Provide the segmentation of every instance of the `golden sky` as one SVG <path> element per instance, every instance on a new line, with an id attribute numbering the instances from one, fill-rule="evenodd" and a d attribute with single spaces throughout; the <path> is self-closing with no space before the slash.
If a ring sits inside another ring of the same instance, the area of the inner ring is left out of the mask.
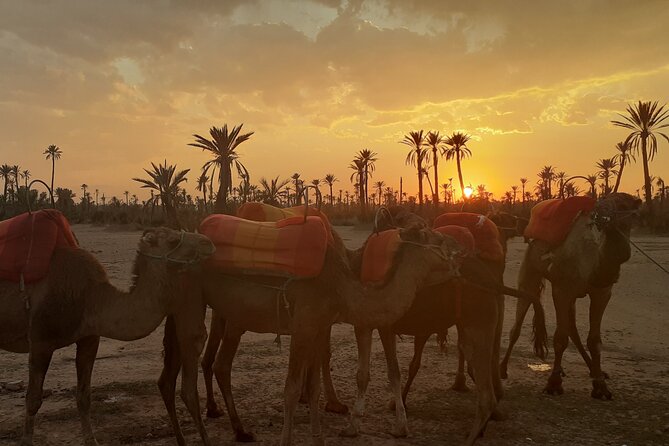
<path id="1" fill-rule="evenodd" d="M 206 134 L 212 125 L 244 123 L 244 129 L 256 133 L 238 149 L 254 183 L 261 177 L 289 176 L 298 171 L 307 181 L 333 172 L 340 180 L 335 189 L 351 190 L 349 163 L 359 149 L 370 148 L 379 154 L 373 181 L 382 180 L 395 189 L 403 175 L 405 191 L 416 193 L 416 171 L 403 164 L 408 147 L 397 143 L 410 130 L 464 131 L 472 135 L 472 158 L 463 162 L 464 183 L 485 183 L 497 198 L 526 176 L 533 185 L 542 166 L 551 165 L 572 175 L 594 174 L 596 160 L 614 155 L 615 144 L 625 138 L 627 132 L 608 123 L 631 102 L 643 100 L 669 101 L 669 3 L 665 1 L 589 0 L 542 1 L 380 0 L 244 0 L 206 1 L 0 0 L 0 163 L 18 164 L 38 178 L 50 178 L 50 162 L 41 154 L 50 143 L 59 145 L 64 153 L 56 168 L 56 184 L 79 192 L 82 182 L 110 197 L 128 190 L 145 199 L 149 191 L 141 190 L 129 178 L 142 175 L 142 168 L 165 159 L 191 171 L 187 188 L 192 194 L 200 167 L 209 158 L 199 150 L 188 146 L 193 133 Z M 669 180 L 669 143 L 660 139 L 658 153 L 650 173 Z M 640 162 L 628 169 L 621 188 L 634 193 L 643 182 Z M 440 183 L 457 176 L 453 164 L 441 162 Z"/>

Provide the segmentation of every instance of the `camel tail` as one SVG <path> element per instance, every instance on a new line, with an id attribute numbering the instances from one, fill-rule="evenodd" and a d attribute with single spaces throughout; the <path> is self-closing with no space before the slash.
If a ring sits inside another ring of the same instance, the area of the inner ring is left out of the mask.
<path id="1" fill-rule="evenodd" d="M 534 353 L 544 361 L 548 350 L 548 337 L 546 327 L 545 314 L 543 306 L 541 302 L 541 295 L 544 288 L 544 281 L 543 274 L 538 269 L 531 267 L 530 256 L 532 247 L 531 244 L 526 253 L 521 265 L 518 282 L 520 291 L 534 297 L 531 300 L 534 311 L 533 324 L 533 337 Z"/>

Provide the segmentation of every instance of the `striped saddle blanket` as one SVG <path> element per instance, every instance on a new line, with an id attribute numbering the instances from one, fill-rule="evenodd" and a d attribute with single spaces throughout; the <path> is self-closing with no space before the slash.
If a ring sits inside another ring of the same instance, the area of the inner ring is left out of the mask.
<path id="1" fill-rule="evenodd" d="M 77 241 L 65 216 L 57 210 L 39 210 L 31 213 L 24 213 L 4 221 L 0 222 L 0 279 L 18 282 L 23 278 L 24 283 L 30 283 L 38 281 L 47 275 L 54 250 L 58 247 L 78 247 Z"/>
<path id="2" fill-rule="evenodd" d="M 583 196 L 576 196 L 563 199 L 551 199 L 540 202 L 533 207 L 531 211 L 530 221 L 524 232 L 524 236 L 530 239 L 535 239 L 544 241 L 553 246 L 560 245 L 566 238 L 569 233 L 574 222 L 579 215 L 584 212 L 589 212 L 593 210 L 596 202 L 594 198 Z"/>
<path id="3" fill-rule="evenodd" d="M 328 232 L 321 218 L 309 215 L 305 222 L 304 217 L 292 217 L 273 222 L 258 222 L 221 214 L 214 214 L 204 219 L 199 227 L 199 232 L 209 237 L 216 247 L 216 251 L 207 261 L 207 266 L 220 270 L 240 273 L 278 275 L 301 278 L 317 277 L 322 270 L 328 245 Z"/>
<path id="4" fill-rule="evenodd" d="M 495 223 L 483 215 L 474 213 L 459 212 L 461 213 L 443 213 L 434 220 L 433 227 L 437 229 L 443 226 L 453 225 L 467 228 L 471 233 L 474 239 L 476 252 L 479 257 L 489 260 L 496 261 L 504 261 L 504 251 L 499 239 L 499 231 Z"/>

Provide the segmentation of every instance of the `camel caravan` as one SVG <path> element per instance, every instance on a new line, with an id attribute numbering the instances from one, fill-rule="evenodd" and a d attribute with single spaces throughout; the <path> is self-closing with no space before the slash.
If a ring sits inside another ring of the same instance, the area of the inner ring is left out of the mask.
<path id="1" fill-rule="evenodd" d="M 590 370 L 593 398 L 611 399 L 601 363 L 601 320 L 622 266 L 631 256 L 629 234 L 641 201 L 625 193 L 613 193 L 603 198 L 575 197 L 542 201 L 533 208 L 529 223 L 505 213 L 478 214 L 465 212 L 444 214 L 429 222 L 400 206 L 378 211 L 373 230 L 362 247 L 350 251 L 320 209 L 307 205 L 283 209 L 260 203 L 245 203 L 235 216 L 216 214 L 204 218 L 196 233 L 163 228 L 145 230 L 138 241 L 130 291 L 121 291 L 112 286 L 100 262 L 80 246 L 66 218 L 56 210 L 31 211 L 0 223 L 0 349 L 28 354 L 29 379 L 25 400 L 25 423 L 21 444 L 31 445 L 38 410 L 42 403 L 43 385 L 54 350 L 76 343 L 76 398 L 85 445 L 97 445 L 90 417 L 91 377 L 100 337 L 129 341 L 150 335 L 165 319 L 163 369 L 157 382 L 178 444 L 186 445 L 175 407 L 176 379 L 182 372 L 181 396 L 205 446 L 211 444 L 203 420 L 197 386 L 200 359 L 206 386 L 206 416 L 214 419 L 225 414 L 214 395 L 213 378 L 217 381 L 237 442 L 255 441 L 255 435 L 246 428 L 236 408 L 231 385 L 232 364 L 244 332 L 274 333 L 280 345 L 283 336 L 290 335 L 289 363 L 285 381 L 281 445 L 293 442 L 294 414 L 300 401 L 308 404 L 311 441 L 317 446 L 325 443 L 318 410 L 322 381 L 328 410 L 347 417 L 340 435 L 356 437 L 364 421 L 373 329 L 378 330 L 386 360 L 394 421 L 391 434 L 396 437 L 408 436 L 407 400 L 427 339 L 436 333 L 443 337 L 451 326 L 457 329 L 459 365 L 453 389 L 466 391 L 466 371 L 476 387 L 476 406 L 472 426 L 463 444 L 472 445 L 483 435 L 488 422 L 514 417 L 501 406 L 508 363 L 530 305 L 534 310 L 534 351 L 544 360 L 548 343 L 545 317 L 540 297 L 546 280 L 551 282 L 557 321 L 553 337 L 554 363 L 544 390 L 550 395 L 563 394 L 561 359 L 571 338 Z M 335 323 L 352 324 L 358 351 L 357 394 L 351 408 L 339 399 L 331 377 L 330 335 Z M 524 235 L 528 242 L 516 289 L 503 283 L 508 238 Z M 414 349 L 406 383 L 402 386 L 396 347 L 397 335 L 413 335 Z M 500 358 L 505 295 L 516 298 L 516 314 L 505 355 Z M 575 301 L 590 296 L 590 325 L 585 348 L 576 329 Z M 207 341 L 205 315 L 207 306 L 213 310 Z"/>

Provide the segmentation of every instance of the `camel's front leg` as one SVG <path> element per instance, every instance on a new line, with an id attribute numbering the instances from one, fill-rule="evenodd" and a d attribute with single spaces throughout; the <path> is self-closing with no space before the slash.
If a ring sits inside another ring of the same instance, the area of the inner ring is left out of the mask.
<path id="1" fill-rule="evenodd" d="M 504 295 L 499 295 L 495 297 L 497 301 L 497 320 L 494 339 L 491 370 L 494 390 L 497 401 L 501 400 L 504 395 L 504 390 L 501 379 L 501 373 L 499 365 L 500 361 L 501 339 L 504 319 L 505 299 Z"/>
<path id="2" fill-rule="evenodd" d="M 245 431 L 240 418 L 237 412 L 231 388 L 231 374 L 232 364 L 240 342 L 244 330 L 237 330 L 228 324 L 225 329 L 223 337 L 222 346 L 216 358 L 213 368 L 227 408 L 232 427 L 235 433 L 235 439 L 239 442 L 251 442 L 255 441 L 255 437 L 253 433 Z"/>
<path id="3" fill-rule="evenodd" d="M 340 434 L 344 436 L 353 437 L 359 435 L 360 425 L 360 418 L 364 415 L 365 405 L 365 396 L 370 377 L 370 365 L 371 353 L 372 335 L 373 329 L 369 328 L 354 327 L 355 334 L 358 350 L 358 366 L 356 378 L 357 384 L 357 393 L 356 400 L 350 418 L 349 426 Z"/>
<path id="4" fill-rule="evenodd" d="M 206 416 L 209 418 L 218 418 L 222 416 L 223 412 L 218 406 L 215 399 L 213 388 L 213 376 L 214 372 L 213 367 L 215 359 L 221 343 L 225 326 L 225 320 L 219 316 L 215 309 L 212 314 L 210 329 L 208 339 L 201 363 L 205 383 L 206 395 Z"/>
<path id="5" fill-rule="evenodd" d="M 569 339 L 569 316 L 570 308 L 574 301 L 574 298 L 559 290 L 554 285 L 553 292 L 553 298 L 556 315 L 556 327 L 553 340 L 555 357 L 551 374 L 544 389 L 544 392 L 553 395 L 561 395 L 564 391 L 562 385 L 562 378 L 564 374 L 561 364 L 563 354 L 568 345 Z"/>
<path id="6" fill-rule="evenodd" d="M 32 445 L 35 419 L 37 413 L 42 403 L 43 383 L 50 364 L 53 353 L 52 349 L 43 347 L 37 344 L 30 345 L 29 362 L 29 382 L 26 397 L 26 410 L 24 431 L 22 441 L 22 445 Z"/>
<path id="7" fill-rule="evenodd" d="M 81 421 L 84 442 L 86 446 L 97 446 L 98 444 L 94 435 L 90 419 L 91 387 L 91 379 L 93 368 L 97 353 L 100 339 L 98 336 L 90 336 L 77 341 L 76 359 L 77 381 L 77 405 Z"/>
<path id="8" fill-rule="evenodd" d="M 284 390 L 284 422 L 281 437 L 281 446 L 288 446 L 292 443 L 293 420 L 295 411 L 301 395 L 308 364 L 309 344 L 314 341 L 308 335 L 294 332 L 291 337 L 291 341 L 288 370 Z"/>
<path id="9" fill-rule="evenodd" d="M 457 328 L 458 338 L 457 350 L 458 356 L 458 368 L 456 374 L 455 380 L 450 389 L 460 392 L 467 392 L 470 390 L 467 386 L 466 383 L 465 366 L 464 343 L 465 330 L 458 324 Z"/>
<path id="10" fill-rule="evenodd" d="M 331 334 L 332 326 L 327 330 L 327 334 L 324 347 L 325 354 L 322 357 L 321 364 L 322 376 L 326 400 L 325 411 L 334 413 L 343 414 L 348 413 L 348 407 L 339 401 L 336 391 L 332 381 L 331 370 Z"/>
<path id="11" fill-rule="evenodd" d="M 396 336 L 391 328 L 386 327 L 384 328 L 379 328 L 379 333 L 383 346 L 387 363 L 388 378 L 390 383 L 390 387 L 395 401 L 396 420 L 395 425 L 391 432 L 394 437 L 406 437 L 408 434 L 408 424 L 405 407 L 403 402 L 400 379 L 401 377 L 397 358 L 396 343 Z"/>
<path id="12" fill-rule="evenodd" d="M 606 399 L 612 399 L 612 394 L 608 389 L 605 380 L 605 375 L 601 369 L 601 323 L 604 312 L 611 297 L 612 287 L 608 287 L 604 289 L 592 291 L 589 293 L 591 301 L 590 306 L 590 329 L 587 341 L 588 348 L 592 356 L 592 360 L 591 375 L 593 379 L 593 389 L 591 395 L 593 398 Z"/>
<path id="13" fill-rule="evenodd" d="M 176 331 L 176 327 L 173 315 L 166 318 L 163 343 L 163 368 L 160 376 L 158 380 L 158 386 L 171 422 L 178 446 L 185 446 L 186 442 L 181 429 L 177 416 L 175 403 L 176 383 L 181 366 L 181 356 Z"/>
<path id="14" fill-rule="evenodd" d="M 407 381 L 402 391 L 402 400 L 406 410 L 406 401 L 411 386 L 421 366 L 422 354 L 427 341 L 431 335 L 427 334 L 422 334 L 414 337 L 414 354 L 410 363 Z M 391 407 L 394 411 L 396 407 L 395 400 L 391 400 Z"/>

